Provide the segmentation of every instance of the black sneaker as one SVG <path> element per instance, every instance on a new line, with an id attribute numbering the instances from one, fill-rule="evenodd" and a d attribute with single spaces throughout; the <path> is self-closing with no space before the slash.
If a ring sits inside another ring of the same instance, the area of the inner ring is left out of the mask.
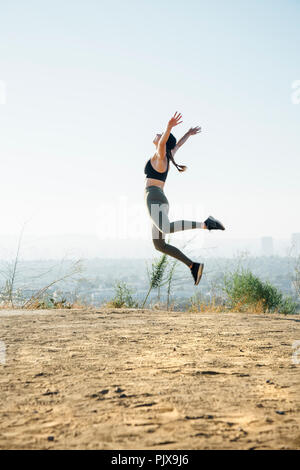
<path id="1" fill-rule="evenodd" d="M 208 230 L 225 230 L 225 228 L 222 223 L 218 220 L 211 216 L 209 216 L 205 221 L 205 223 L 207 227 Z"/>
<path id="2" fill-rule="evenodd" d="M 192 274 L 195 282 L 195 283 L 193 284 L 198 285 L 202 276 L 203 268 L 204 268 L 204 264 L 202 263 L 193 263 L 192 269 L 191 267 L 190 269 Z"/>

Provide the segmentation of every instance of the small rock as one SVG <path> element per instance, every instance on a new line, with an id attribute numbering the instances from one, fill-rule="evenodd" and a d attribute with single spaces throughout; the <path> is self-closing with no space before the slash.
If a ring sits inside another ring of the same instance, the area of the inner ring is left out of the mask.
<path id="1" fill-rule="evenodd" d="M 47 440 L 48 438 L 48 441 L 54 441 L 54 436 L 48 436 Z"/>
<path id="2" fill-rule="evenodd" d="M 276 413 L 280 415 L 285 415 L 285 412 L 283 411 L 276 410 Z"/>
<path id="3" fill-rule="evenodd" d="M 244 434 L 244 436 L 245 436 L 249 433 L 242 428 L 240 427 L 239 426 L 238 431 Z"/>
<path id="4" fill-rule="evenodd" d="M 49 390 L 41 395 L 46 396 L 56 395 L 60 392 L 58 391 L 49 391 Z"/>

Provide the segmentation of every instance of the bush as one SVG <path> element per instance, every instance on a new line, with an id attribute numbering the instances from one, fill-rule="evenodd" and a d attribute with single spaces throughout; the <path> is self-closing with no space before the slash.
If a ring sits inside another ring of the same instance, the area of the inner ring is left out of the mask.
<path id="1" fill-rule="evenodd" d="M 56 298 L 50 294 L 47 293 L 40 298 L 35 299 L 30 305 L 30 308 L 35 309 L 71 309 L 73 306 L 71 302 L 68 302 L 66 298 L 62 296 L 60 299 Z"/>
<path id="2" fill-rule="evenodd" d="M 132 295 L 132 292 L 125 283 L 121 281 L 122 282 L 117 282 L 115 287 L 116 291 L 115 296 L 113 299 L 106 303 L 106 307 L 114 307 L 118 308 L 125 307 L 134 307 L 132 308 L 138 307 L 138 302 L 133 299 L 131 293 Z"/>
<path id="3" fill-rule="evenodd" d="M 278 309 L 279 314 L 280 313 L 287 314 L 295 314 L 297 311 L 297 303 L 294 302 L 291 297 L 286 297 L 288 298 L 283 299 Z"/>
<path id="4" fill-rule="evenodd" d="M 296 309 L 296 304 L 289 298 L 284 299 L 282 293 L 275 287 L 268 282 L 264 282 L 254 275 L 248 270 L 242 270 L 241 272 L 237 271 L 233 273 L 226 274 L 224 280 L 224 290 L 228 297 L 230 308 L 240 311 L 246 311 L 250 309 L 255 312 L 274 312 L 276 311 L 280 313 L 295 313 Z"/>

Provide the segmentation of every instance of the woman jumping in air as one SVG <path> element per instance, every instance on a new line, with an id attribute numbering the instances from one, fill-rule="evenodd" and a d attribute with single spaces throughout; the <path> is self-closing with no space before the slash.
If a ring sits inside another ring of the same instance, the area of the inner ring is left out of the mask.
<path id="1" fill-rule="evenodd" d="M 156 151 L 153 157 L 148 160 L 143 171 L 146 175 L 146 185 L 144 193 L 144 199 L 150 216 L 152 220 L 152 235 L 153 243 L 156 249 L 185 263 L 190 269 L 196 285 L 198 285 L 202 275 L 204 264 L 200 263 L 194 262 L 186 256 L 177 248 L 169 244 L 165 243 L 165 233 L 171 233 L 198 228 L 212 230 L 225 230 L 223 224 L 212 216 L 210 216 L 203 222 L 180 220 L 171 223 L 168 216 L 169 208 L 169 203 L 163 189 L 169 168 L 169 159 L 173 163 L 180 172 L 185 171 L 187 167 L 183 165 L 179 165 L 174 161 L 174 156 L 179 147 L 185 142 L 190 135 L 195 135 L 202 129 L 198 127 L 189 130 L 181 140 L 177 143 L 176 139 L 171 133 L 171 129 L 181 123 L 182 114 L 176 112 L 169 121 L 166 129 L 163 134 L 157 134 L 153 142 L 156 147 Z"/>

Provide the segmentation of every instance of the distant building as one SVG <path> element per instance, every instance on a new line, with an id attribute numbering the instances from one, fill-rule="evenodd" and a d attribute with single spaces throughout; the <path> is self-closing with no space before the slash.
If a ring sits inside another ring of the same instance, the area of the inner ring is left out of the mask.
<path id="1" fill-rule="evenodd" d="M 262 237 L 261 240 L 261 254 L 264 256 L 272 256 L 274 252 L 273 242 L 273 238 L 271 237 Z"/>
<path id="2" fill-rule="evenodd" d="M 294 252 L 296 255 L 299 254 L 300 254 L 300 233 L 293 233 L 291 237 L 291 241 Z"/>

